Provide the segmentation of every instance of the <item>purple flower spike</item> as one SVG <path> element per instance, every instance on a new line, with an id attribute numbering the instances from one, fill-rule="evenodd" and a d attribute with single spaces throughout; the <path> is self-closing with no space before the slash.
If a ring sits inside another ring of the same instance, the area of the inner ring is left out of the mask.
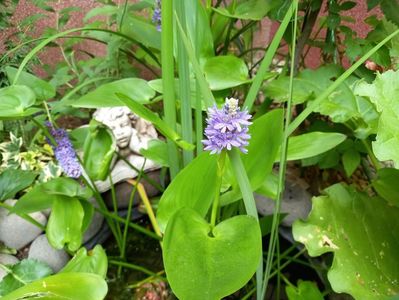
<path id="1" fill-rule="evenodd" d="M 76 153 L 68 136 L 67 132 L 63 129 L 58 129 L 54 128 L 50 122 L 46 122 L 46 126 L 49 130 L 50 133 L 54 138 L 57 144 L 58 145 L 54 145 L 48 138 L 47 141 L 51 146 L 54 152 L 56 158 L 59 164 L 62 168 L 66 175 L 73 178 L 79 178 L 82 174 L 82 170 L 76 155 Z"/>
<path id="2" fill-rule="evenodd" d="M 218 109 L 216 106 L 208 109 L 207 128 L 206 126 L 205 133 L 207 139 L 202 141 L 205 147 L 204 149 L 212 152 L 210 154 L 219 153 L 224 149 L 231 150 L 233 146 L 239 148 L 243 153 L 247 153 L 247 149 L 245 148 L 249 143 L 250 136 L 248 133 L 248 126 L 252 124 L 249 120 L 251 117 L 247 110 L 241 111 L 238 105 L 238 100 L 233 98 L 226 98 L 226 102 L 222 109 Z"/>
<path id="3" fill-rule="evenodd" d="M 155 0 L 155 6 L 152 18 L 152 22 L 155 24 L 156 24 L 157 31 L 161 31 L 161 17 L 162 19 L 161 12 L 161 0 Z"/>

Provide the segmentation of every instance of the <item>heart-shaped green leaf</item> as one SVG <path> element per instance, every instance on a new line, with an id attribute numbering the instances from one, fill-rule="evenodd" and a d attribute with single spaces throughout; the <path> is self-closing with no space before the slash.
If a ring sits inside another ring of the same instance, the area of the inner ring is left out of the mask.
<path id="1" fill-rule="evenodd" d="M 95 120 L 91 120 L 89 127 L 89 132 L 86 138 L 84 145 L 84 151 L 83 162 L 84 168 L 87 173 L 92 180 L 105 180 L 109 173 L 109 169 L 115 153 L 116 147 L 116 143 L 115 139 L 110 130 L 100 123 Z"/>
<path id="2" fill-rule="evenodd" d="M 59 177 L 44 183 L 37 185 L 17 201 L 16 205 L 13 207 L 12 212 L 17 213 L 29 213 L 43 210 L 51 207 L 55 199 L 67 199 L 70 197 L 74 197 L 85 200 L 91 197 L 92 193 L 90 189 L 86 187 L 82 187 L 78 182 L 70 178 Z"/>
<path id="3" fill-rule="evenodd" d="M 107 257 L 105 252 L 101 245 L 96 245 L 93 250 L 88 251 L 83 246 L 60 272 L 61 273 L 75 272 L 92 273 L 97 274 L 104 278 L 106 277 L 108 265 Z"/>
<path id="4" fill-rule="evenodd" d="M 142 103 L 148 103 L 150 99 L 155 96 L 155 92 L 148 84 L 145 80 L 138 78 L 126 78 L 121 80 L 115 81 L 108 83 L 102 85 L 93 91 L 88 93 L 75 101 L 71 101 L 71 105 L 75 107 L 95 108 L 104 107 L 121 106 L 125 105 L 118 99 L 120 98 L 116 96 L 116 93 L 122 93 L 128 96 L 135 101 Z"/>
<path id="5" fill-rule="evenodd" d="M 184 207 L 188 207 L 193 209 L 202 216 L 204 217 L 208 211 L 213 199 L 214 195 L 211 191 L 216 190 L 216 179 L 217 155 L 210 155 L 209 152 L 203 152 L 181 171 L 178 174 L 165 191 L 162 196 L 157 211 L 157 217 L 158 223 L 162 232 L 165 230 L 167 223 L 174 213 Z"/>
<path id="6" fill-rule="evenodd" d="M 32 89 L 36 96 L 40 100 L 46 100 L 51 98 L 55 96 L 56 92 L 54 87 L 49 83 L 29 73 L 22 71 L 20 75 L 16 84 L 25 85 Z M 5 69 L 10 82 L 13 82 L 18 69 L 9 66 L 5 68 Z"/>
<path id="7" fill-rule="evenodd" d="M 50 244 L 57 249 L 62 249 L 66 243 L 70 251 L 75 251 L 80 247 L 82 240 L 82 224 L 84 216 L 84 210 L 78 199 L 74 198 L 66 197 L 63 199 L 56 198 L 53 202 L 51 214 L 47 226 L 46 234 Z"/>
<path id="8" fill-rule="evenodd" d="M 347 293 L 360 300 L 383 300 L 399 293 L 399 270 L 396 263 L 399 257 L 397 249 L 399 248 L 399 208 L 390 206 L 382 199 L 378 197 L 371 197 L 336 183 L 325 191 L 327 195 L 314 198 L 312 211 L 307 220 L 295 222 L 293 226 L 293 233 L 295 240 L 305 244 L 310 256 L 317 256 L 329 252 L 334 252 L 334 259 L 328 274 L 328 278 L 334 291 Z"/>
<path id="9" fill-rule="evenodd" d="M 174 292 L 180 300 L 218 300 L 238 290 L 248 282 L 255 272 L 260 262 L 262 250 L 260 228 L 255 218 L 246 215 L 236 216 L 220 223 L 212 230 L 210 225 L 196 212 L 188 208 L 183 208 L 173 215 L 169 222 L 164 236 L 163 253 L 165 268 L 168 280 Z"/>
<path id="10" fill-rule="evenodd" d="M 14 85 L 0 89 L 0 119 L 5 120 L 20 118 L 30 115 L 38 111 L 38 109 L 30 108 L 31 106 L 35 104 L 36 97 L 33 91 L 29 87 L 21 85 Z"/>
<path id="11" fill-rule="evenodd" d="M 105 280 L 99 275 L 88 273 L 62 273 L 42 279 L 28 284 L 1 298 L 3 300 L 17 300 L 30 299 L 53 300 L 101 300 L 105 298 L 108 289 Z"/>

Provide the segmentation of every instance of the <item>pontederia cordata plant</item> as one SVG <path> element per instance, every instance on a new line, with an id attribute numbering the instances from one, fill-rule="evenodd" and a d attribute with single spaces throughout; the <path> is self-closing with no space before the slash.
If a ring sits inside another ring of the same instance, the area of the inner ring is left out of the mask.
<path id="1" fill-rule="evenodd" d="M 165 300 L 173 293 L 179 299 L 321 299 L 343 292 L 356 299 L 392 299 L 399 294 L 399 273 L 396 265 L 399 236 L 398 149 L 398 102 L 399 21 L 394 12 L 399 10 L 396 1 L 284 0 L 185 1 L 181 0 L 95 1 L 96 7 L 86 13 L 82 27 L 69 29 L 68 21 L 79 8 L 42 0 L 33 2 L 42 12 L 21 22 L 16 38 L 6 42 L 0 73 L 0 268 L 7 275 L 0 282 L 0 296 L 6 300 L 40 296 L 92 300 L 114 297 Z M 55 268 L 47 258 L 33 260 L 33 250 L 39 239 L 46 241 L 50 250 L 74 257 L 65 266 Z M 31 71 L 37 69 L 40 53 L 47 53 L 48 46 L 57 46 L 61 59 L 55 66 L 45 66 L 47 77 L 39 78 Z M 367 5 L 365 21 L 373 30 L 364 37 L 359 37 L 347 11 L 359 9 Z M 53 17 L 56 25 L 37 37 L 30 29 L 43 17 Z M 268 45 L 262 45 L 266 17 L 277 29 Z M 308 63 L 314 47 L 320 48 L 320 66 L 310 70 Z M 104 47 L 105 57 L 79 44 L 82 40 Z M 29 236 L 12 231 L 40 234 L 15 244 L 12 236 Z M 95 118 L 100 110 L 109 111 L 110 122 Z M 104 229 L 95 224 L 99 217 L 105 219 Z M 3 260 L 4 255 L 11 255 L 14 266 Z M 13 12 L 13 5 L 3 14 L 7 19 Z M 22 230 L 13 218 L 24 221 Z M 142 256 L 151 258 L 151 263 L 142 262 Z M 145 255 L 134 252 L 141 247 Z M 94 226 L 97 231 L 87 239 Z"/>

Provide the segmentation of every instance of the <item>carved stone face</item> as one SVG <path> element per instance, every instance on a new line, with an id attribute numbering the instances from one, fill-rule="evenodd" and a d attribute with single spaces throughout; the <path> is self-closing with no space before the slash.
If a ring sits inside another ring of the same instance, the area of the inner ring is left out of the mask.
<path id="1" fill-rule="evenodd" d="M 130 139 L 133 133 L 133 129 L 131 125 L 131 122 L 129 118 L 126 114 L 123 114 L 123 115 L 105 125 L 109 126 L 113 133 L 116 139 L 117 144 L 119 148 L 124 148 L 128 146 L 130 141 Z"/>
<path id="2" fill-rule="evenodd" d="M 95 119 L 101 122 L 107 126 L 111 129 L 116 139 L 117 146 L 121 149 L 126 148 L 129 144 L 132 135 L 134 130 L 132 126 L 131 121 L 128 115 L 129 111 L 123 108 L 117 107 L 111 108 L 104 108 L 98 109 L 94 115 Z"/>

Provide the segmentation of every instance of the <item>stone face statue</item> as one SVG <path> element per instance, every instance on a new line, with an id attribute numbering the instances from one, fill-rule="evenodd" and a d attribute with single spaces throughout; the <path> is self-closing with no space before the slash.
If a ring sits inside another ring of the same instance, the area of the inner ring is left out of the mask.
<path id="1" fill-rule="evenodd" d="M 126 107 L 108 107 L 97 109 L 93 116 L 93 118 L 110 128 L 116 140 L 119 154 L 124 157 L 132 165 L 138 170 L 149 171 L 160 168 L 153 161 L 147 160 L 139 154 L 142 148 L 147 148 L 150 140 L 158 138 L 157 132 L 151 123 L 135 115 Z M 136 177 L 139 174 L 123 160 L 119 158 L 112 168 L 111 175 L 113 184 L 127 179 Z M 98 181 L 95 183 L 99 191 L 103 192 L 110 189 L 111 184 L 108 178 L 106 181 Z"/>

